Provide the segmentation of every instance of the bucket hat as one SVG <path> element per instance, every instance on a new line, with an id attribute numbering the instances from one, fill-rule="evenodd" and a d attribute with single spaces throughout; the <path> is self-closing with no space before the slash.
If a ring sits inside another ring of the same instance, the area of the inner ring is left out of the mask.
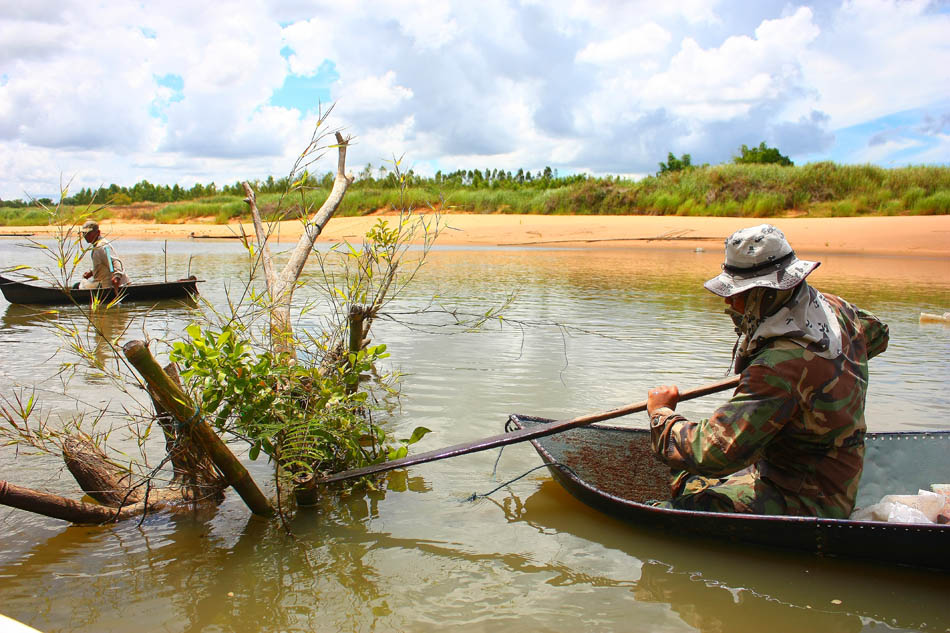
<path id="1" fill-rule="evenodd" d="M 725 240 L 725 260 L 720 274 L 704 283 L 706 289 L 722 297 L 729 297 L 756 287 L 762 287 L 785 290 L 793 287 L 805 279 L 821 263 L 798 259 L 781 230 L 769 223 L 741 229 Z"/>
<path id="2" fill-rule="evenodd" d="M 87 220 L 83 225 L 80 230 L 80 234 L 84 236 L 94 231 L 99 230 L 99 226 L 98 223 L 92 220 Z"/>

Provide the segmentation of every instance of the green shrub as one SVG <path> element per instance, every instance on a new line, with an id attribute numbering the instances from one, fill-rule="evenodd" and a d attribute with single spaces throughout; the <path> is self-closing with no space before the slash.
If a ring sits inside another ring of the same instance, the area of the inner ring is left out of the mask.
<path id="1" fill-rule="evenodd" d="M 834 203 L 832 206 L 832 217 L 852 217 L 858 214 L 858 204 L 853 200 L 844 200 Z"/>
<path id="2" fill-rule="evenodd" d="M 782 196 L 774 193 L 756 193 L 748 196 L 742 205 L 743 215 L 759 218 L 772 217 L 780 214 L 784 209 L 784 200 Z"/>
<path id="3" fill-rule="evenodd" d="M 914 210 L 922 214 L 933 215 L 945 215 L 950 214 L 950 191 L 940 191 L 919 200 L 914 204 Z"/>
<path id="4" fill-rule="evenodd" d="M 670 192 L 668 193 L 662 193 L 654 200 L 652 205 L 654 209 L 664 215 L 674 214 L 679 207 L 684 201 L 682 197 L 676 192 Z"/>
<path id="5" fill-rule="evenodd" d="M 880 211 L 884 214 L 889 216 L 898 215 L 904 210 L 904 204 L 899 200 L 889 200 L 880 207 Z"/>
<path id="6" fill-rule="evenodd" d="M 31 208 L 0 208 L 0 225 L 13 226 L 31 226 L 46 225 L 49 219 L 49 215 L 44 209 L 33 207 Z"/>
<path id="7" fill-rule="evenodd" d="M 902 197 L 905 207 L 909 209 L 914 209 L 919 201 L 927 195 L 925 189 L 919 186 L 912 186 L 905 191 Z"/>

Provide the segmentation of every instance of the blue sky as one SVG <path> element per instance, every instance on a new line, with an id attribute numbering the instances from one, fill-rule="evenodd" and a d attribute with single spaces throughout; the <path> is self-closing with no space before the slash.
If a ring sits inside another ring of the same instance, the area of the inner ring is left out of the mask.
<path id="1" fill-rule="evenodd" d="M 64 0 L 0 5 L 0 197 L 54 196 L 63 181 L 77 187 L 145 180 L 162 184 L 226 183 L 287 173 L 311 135 L 319 108 L 336 103 L 329 123 L 356 138 L 348 157 L 353 173 L 401 155 L 417 171 L 489 168 L 540 170 L 549 165 L 560 172 L 639 177 L 653 172 L 669 152 L 691 154 L 694 163 L 729 161 L 741 144 L 775 146 L 798 163 L 823 160 L 884 165 L 950 164 L 950 6 L 943 0 L 859 0 L 810 2 L 714 0 L 625 1 L 559 0 L 333 3 L 304 0 L 236 1 L 220 5 L 173 2 L 154 4 L 145 13 L 138 2 L 119 0 L 96 4 Z"/>

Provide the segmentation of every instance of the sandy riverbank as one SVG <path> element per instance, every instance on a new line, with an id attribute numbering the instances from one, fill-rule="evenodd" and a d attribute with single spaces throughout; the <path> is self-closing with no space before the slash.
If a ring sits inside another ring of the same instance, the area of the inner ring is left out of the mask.
<path id="1" fill-rule="evenodd" d="M 565 216 L 474 214 L 447 214 L 439 217 L 448 229 L 442 231 L 437 244 L 449 246 L 564 246 L 594 248 L 652 247 L 719 250 L 725 237 L 736 229 L 761 223 L 758 219 L 663 216 Z M 950 258 L 950 216 L 894 216 L 853 218 L 787 218 L 766 220 L 782 229 L 797 252 L 913 256 Z M 236 235 L 241 231 L 239 224 L 222 225 L 205 223 L 157 224 L 104 220 L 102 224 L 103 233 L 109 238 L 159 239 L 219 238 Z M 333 218 L 318 239 L 324 242 L 357 241 L 381 216 Z M 297 240 L 301 232 L 300 222 L 282 222 L 275 234 L 279 241 Z M 0 235 L 33 233 L 38 236 L 49 233 L 49 227 L 0 227 Z M 243 229 L 251 234 L 254 228 L 246 223 Z"/>

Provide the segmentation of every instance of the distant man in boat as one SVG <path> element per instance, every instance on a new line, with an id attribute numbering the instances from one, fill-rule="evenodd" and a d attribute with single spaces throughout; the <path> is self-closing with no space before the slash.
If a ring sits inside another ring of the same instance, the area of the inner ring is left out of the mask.
<path id="1" fill-rule="evenodd" d="M 887 349 L 889 328 L 876 317 L 834 295 L 818 292 L 804 280 L 820 263 L 798 259 L 782 232 L 772 225 L 764 224 L 735 232 L 725 241 L 725 261 L 720 274 L 703 285 L 724 299 L 738 336 L 733 352 L 733 367 L 742 378 L 732 398 L 708 419 L 694 422 L 674 412 L 680 395 L 676 386 L 662 386 L 649 390 L 647 402 L 654 452 L 673 469 L 671 499 L 657 504 L 663 507 L 703 511 L 847 518 L 852 511 L 863 465 L 865 425 L 864 414 L 869 359 Z"/>
<path id="2" fill-rule="evenodd" d="M 114 248 L 111 243 L 103 239 L 97 222 L 88 219 L 81 228 L 80 232 L 84 240 L 92 246 L 91 255 L 93 270 L 83 273 L 83 280 L 79 282 L 77 288 L 82 289 L 113 288 L 117 290 L 121 286 L 129 284 L 129 280 L 122 263 L 117 257 Z"/>

